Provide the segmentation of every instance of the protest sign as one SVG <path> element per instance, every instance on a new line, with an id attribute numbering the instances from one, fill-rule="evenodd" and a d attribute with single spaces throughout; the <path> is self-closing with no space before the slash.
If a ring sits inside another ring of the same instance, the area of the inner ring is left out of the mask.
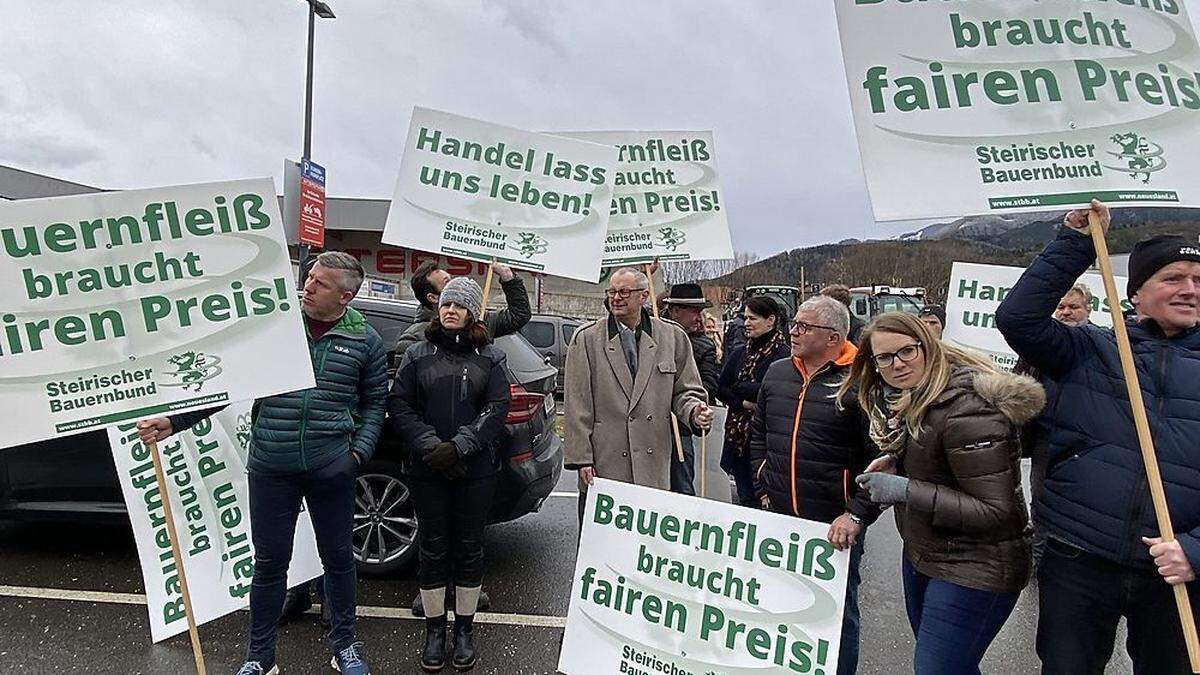
<path id="1" fill-rule="evenodd" d="M 836 10 L 854 120 L 875 218 L 885 220 L 1028 211 L 1084 205 L 1094 197 L 1116 205 L 1200 206 L 1200 157 L 1191 150 L 1200 142 L 1200 51 L 1183 0 L 1123 1 L 1048 0 L 1040 1 L 906 2 L 902 0 L 836 0 Z"/>
<path id="2" fill-rule="evenodd" d="M 563 136 L 616 146 L 620 153 L 613 185 L 613 196 L 603 258 L 603 266 L 629 265 L 654 261 L 726 259 L 734 257 L 725 207 L 719 183 L 712 131 L 609 131 L 605 132 L 570 132 Z"/>
<path id="3" fill-rule="evenodd" d="M 942 338 L 952 344 L 971 348 L 988 354 L 1001 367 L 1011 370 L 1017 360 L 1017 355 L 1012 351 L 995 325 L 995 311 L 1025 270 L 1019 267 L 953 262 L 946 309 L 946 324 Z M 1100 273 L 1086 273 L 1078 279 L 1087 286 L 1092 294 L 1090 322 L 1110 328 L 1112 323 L 1103 294 L 1104 286 Z M 1118 288 L 1125 288 L 1125 277 L 1115 277 Z M 1121 301 L 1123 311 L 1132 307 L 1127 298 Z"/>
<path id="4" fill-rule="evenodd" d="M 250 402 L 236 403 L 159 444 L 173 513 L 196 623 L 200 625 L 248 606 L 254 566 L 247 471 L 250 433 Z M 168 539 L 161 493 L 156 485 L 149 450 L 141 442 L 134 422 L 108 428 L 108 435 L 137 547 L 145 584 L 152 638 L 155 643 L 188 630 L 180 584 Z M 289 588 L 323 574 L 309 515 L 303 510 L 298 519 L 288 580 Z"/>
<path id="5" fill-rule="evenodd" d="M 837 552 L 825 538 L 829 525 L 598 478 L 588 493 L 568 617 L 558 668 L 569 675 L 609 674 L 639 672 L 692 674 L 780 672 L 826 674 L 836 672 L 850 552 Z"/>
<path id="6" fill-rule="evenodd" d="M 0 203 L 0 415 L 6 432 L 0 446 L 10 446 L 134 420 L 311 387 L 314 382 L 274 188 L 269 178 Z"/>
<path id="7" fill-rule="evenodd" d="M 522 269 L 593 282 L 599 280 L 601 252 L 607 226 L 618 149 L 600 144 L 525 131 L 419 107 L 414 109 L 396 186 L 382 238 L 384 243 L 485 262 L 495 260 Z"/>

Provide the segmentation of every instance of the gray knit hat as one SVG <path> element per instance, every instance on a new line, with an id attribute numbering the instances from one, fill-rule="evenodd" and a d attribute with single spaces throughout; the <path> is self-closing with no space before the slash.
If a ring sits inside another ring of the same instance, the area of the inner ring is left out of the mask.
<path id="1" fill-rule="evenodd" d="M 467 277 L 454 277 L 442 289 L 439 299 L 439 307 L 452 302 L 466 308 L 469 312 L 473 320 L 479 320 L 481 316 L 483 303 L 482 290 L 476 282 Z"/>

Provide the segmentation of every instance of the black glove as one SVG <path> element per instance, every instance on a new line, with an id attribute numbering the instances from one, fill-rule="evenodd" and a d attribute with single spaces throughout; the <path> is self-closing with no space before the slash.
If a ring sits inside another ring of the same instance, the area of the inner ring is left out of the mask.
<path id="1" fill-rule="evenodd" d="M 457 446 L 452 442 L 443 442 L 436 445 L 432 451 L 425 456 L 426 461 L 433 471 L 444 473 L 459 461 Z"/>
<path id="2" fill-rule="evenodd" d="M 467 473 L 467 469 L 465 463 L 461 461 L 458 461 L 448 469 L 442 472 L 442 475 L 449 480 L 458 480 L 464 478 Z"/>

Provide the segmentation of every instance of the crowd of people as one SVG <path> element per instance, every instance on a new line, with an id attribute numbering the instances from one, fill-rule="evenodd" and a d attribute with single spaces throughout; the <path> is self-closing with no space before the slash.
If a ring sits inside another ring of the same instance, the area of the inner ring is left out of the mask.
<path id="1" fill-rule="evenodd" d="M 897 566 L 915 646 L 913 665 L 918 675 L 978 673 L 980 661 L 1035 573 L 1040 594 L 1036 651 L 1047 674 L 1104 673 L 1121 616 L 1128 620 L 1127 648 L 1137 674 L 1191 672 L 1172 588 L 1186 583 L 1196 604 L 1195 571 L 1200 562 L 1200 375 L 1200 249 L 1178 237 L 1158 236 L 1137 244 L 1130 258 L 1128 330 L 1177 538 L 1164 542 L 1155 520 L 1113 332 L 1088 321 L 1094 298 L 1077 280 L 1095 259 L 1088 227 L 1109 227 L 1107 207 L 1067 213 L 1061 233 L 1031 264 L 996 312 L 997 327 L 1022 360 L 1011 374 L 987 358 L 942 340 L 946 311 L 931 304 L 916 314 L 885 313 L 865 324 L 850 312 L 846 286 L 831 286 L 801 303 L 792 317 L 768 297 L 749 297 L 731 328 L 723 332 L 698 284 L 677 284 L 661 299 L 650 298 L 649 278 L 637 268 L 619 268 L 608 277 L 603 318 L 575 330 L 566 356 L 564 405 L 565 467 L 578 473 L 580 520 L 587 490 L 597 476 L 692 495 L 697 470 L 692 439 L 712 431 L 716 403 L 727 406 L 721 465 L 734 484 L 734 503 L 827 524 L 829 542 L 850 555 L 838 674 L 856 673 L 861 632 L 858 595 L 867 529 L 890 508 L 904 545 Z M 495 446 L 510 402 L 503 353 L 490 343 L 530 319 L 522 280 L 502 265 L 496 267 L 509 308 L 489 313 L 477 283 L 425 265 L 411 279 L 423 313 L 401 339 L 402 360 L 388 391 L 385 344 L 349 303 L 362 283 L 363 271 L 352 255 L 324 252 L 308 274 L 302 305 L 317 387 L 262 399 L 254 405 L 249 477 L 255 557 L 248 653 L 238 675 L 276 674 L 275 646 L 297 513 L 306 501 L 316 533 L 334 669 L 354 675 L 370 672 L 354 630 L 356 584 L 351 538 L 355 475 L 372 454 L 385 425 L 406 449 L 404 468 L 420 522 L 419 582 L 427 632 L 419 666 L 428 672 L 471 669 L 477 658 L 473 621 L 486 569 L 482 534 L 501 461 Z M 159 441 L 199 421 L 208 411 L 144 421 L 142 439 Z M 1033 523 L 1024 494 L 1019 461 L 1032 457 Z"/>

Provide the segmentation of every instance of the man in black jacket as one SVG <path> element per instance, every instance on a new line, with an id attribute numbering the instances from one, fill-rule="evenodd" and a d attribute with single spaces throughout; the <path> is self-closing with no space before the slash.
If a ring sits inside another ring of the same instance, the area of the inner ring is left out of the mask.
<path id="1" fill-rule="evenodd" d="M 705 333 L 702 312 L 712 304 L 706 300 L 700 285 L 693 283 L 674 284 L 669 294 L 663 298 L 667 318 L 679 324 L 686 332 L 693 348 L 693 356 L 699 371 L 701 380 L 710 403 L 714 402 L 721 368 L 716 355 L 716 345 Z M 684 454 L 684 461 L 680 461 L 677 453 L 672 453 L 671 478 L 671 492 L 694 495 L 695 463 L 694 441 L 687 424 L 680 424 L 679 428 Z"/>
<path id="2" fill-rule="evenodd" d="M 396 348 L 397 358 L 402 358 L 408 347 L 423 341 L 425 330 L 437 308 L 438 298 L 442 290 L 452 277 L 434 261 L 426 261 L 417 267 L 413 272 L 410 284 L 415 297 L 421 305 L 413 324 L 399 337 Z M 500 310 L 486 311 L 483 319 L 493 339 L 518 332 L 531 318 L 531 308 L 528 295 L 523 282 L 509 266 L 494 262 L 492 268 L 495 276 L 499 281 L 508 307 Z M 485 306 L 489 298 L 484 298 Z"/>
<path id="3" fill-rule="evenodd" d="M 851 675 L 857 668 L 860 619 L 857 599 L 865 528 L 881 513 L 854 481 L 876 453 L 866 434 L 870 424 L 850 395 L 841 405 L 831 397 L 848 373 L 858 349 L 845 339 L 850 327 L 847 307 L 829 296 L 816 296 L 801 304 L 790 331 L 792 358 L 773 362 L 763 380 L 750 433 L 750 456 L 755 475 L 756 491 L 767 510 L 830 524 L 828 539 L 838 549 L 851 551 L 838 669 L 838 675 Z"/>

